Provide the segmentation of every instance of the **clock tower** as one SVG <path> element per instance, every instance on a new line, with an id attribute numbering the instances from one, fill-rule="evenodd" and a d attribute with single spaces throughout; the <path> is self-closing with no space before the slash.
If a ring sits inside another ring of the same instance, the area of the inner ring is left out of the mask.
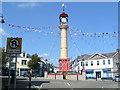
<path id="1" fill-rule="evenodd" d="M 59 66 L 59 71 L 62 72 L 66 72 L 70 71 L 70 59 L 68 57 L 68 51 L 67 38 L 67 29 L 69 28 L 68 23 L 68 13 L 67 15 L 64 11 L 64 8 L 62 14 L 61 13 L 59 17 L 60 21 L 60 26 L 59 27 L 61 30 L 61 39 L 60 52 Z"/>

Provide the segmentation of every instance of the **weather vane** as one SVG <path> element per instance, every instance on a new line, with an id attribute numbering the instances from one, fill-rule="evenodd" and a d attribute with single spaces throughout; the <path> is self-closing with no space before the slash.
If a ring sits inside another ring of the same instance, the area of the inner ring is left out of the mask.
<path id="1" fill-rule="evenodd" d="M 66 5 L 62 4 L 63 12 L 65 11 L 65 10 L 64 6 Z"/>

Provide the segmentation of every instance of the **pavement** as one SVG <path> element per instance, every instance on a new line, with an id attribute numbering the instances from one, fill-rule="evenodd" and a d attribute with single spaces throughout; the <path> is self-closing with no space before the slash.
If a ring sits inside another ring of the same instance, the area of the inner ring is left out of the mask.
<path id="1" fill-rule="evenodd" d="M 87 80 L 83 81 L 75 80 L 71 81 L 73 80 L 54 80 L 46 79 L 43 77 L 39 77 L 35 78 L 32 78 L 31 83 L 31 90 L 59 90 L 57 89 L 66 90 L 80 90 L 84 89 L 83 90 L 87 89 L 91 90 L 89 89 L 93 90 L 95 89 L 100 90 L 98 89 L 105 90 L 107 89 L 112 90 L 120 90 L 120 88 L 118 88 L 120 83 L 120 82 L 114 82 L 111 80 L 102 80 L 104 81 L 100 80 L 96 81 L 97 80 Z M 17 90 L 18 90 L 25 89 L 23 90 L 29 89 L 29 78 L 27 77 L 17 77 L 17 82 L 16 86 Z M 0 78 L 2 78 L 3 82 L 2 83 L 3 89 L 1 90 L 6 90 L 5 87 L 6 86 L 8 86 L 8 77 L 1 77 Z M 11 90 L 13 90 L 13 88 L 14 84 L 12 82 L 11 84 Z"/>

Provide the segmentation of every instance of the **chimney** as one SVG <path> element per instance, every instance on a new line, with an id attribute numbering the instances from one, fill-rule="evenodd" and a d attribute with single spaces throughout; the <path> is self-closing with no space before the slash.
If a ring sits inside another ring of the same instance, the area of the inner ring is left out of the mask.
<path id="1" fill-rule="evenodd" d="M 116 52 L 119 52 L 119 49 L 116 49 Z"/>

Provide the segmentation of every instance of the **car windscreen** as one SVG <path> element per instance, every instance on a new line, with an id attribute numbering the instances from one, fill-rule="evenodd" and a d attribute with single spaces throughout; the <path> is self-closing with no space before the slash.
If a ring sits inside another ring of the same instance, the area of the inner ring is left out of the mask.
<path id="1" fill-rule="evenodd" d="M 115 78 L 120 78 L 120 76 L 115 76 Z"/>

